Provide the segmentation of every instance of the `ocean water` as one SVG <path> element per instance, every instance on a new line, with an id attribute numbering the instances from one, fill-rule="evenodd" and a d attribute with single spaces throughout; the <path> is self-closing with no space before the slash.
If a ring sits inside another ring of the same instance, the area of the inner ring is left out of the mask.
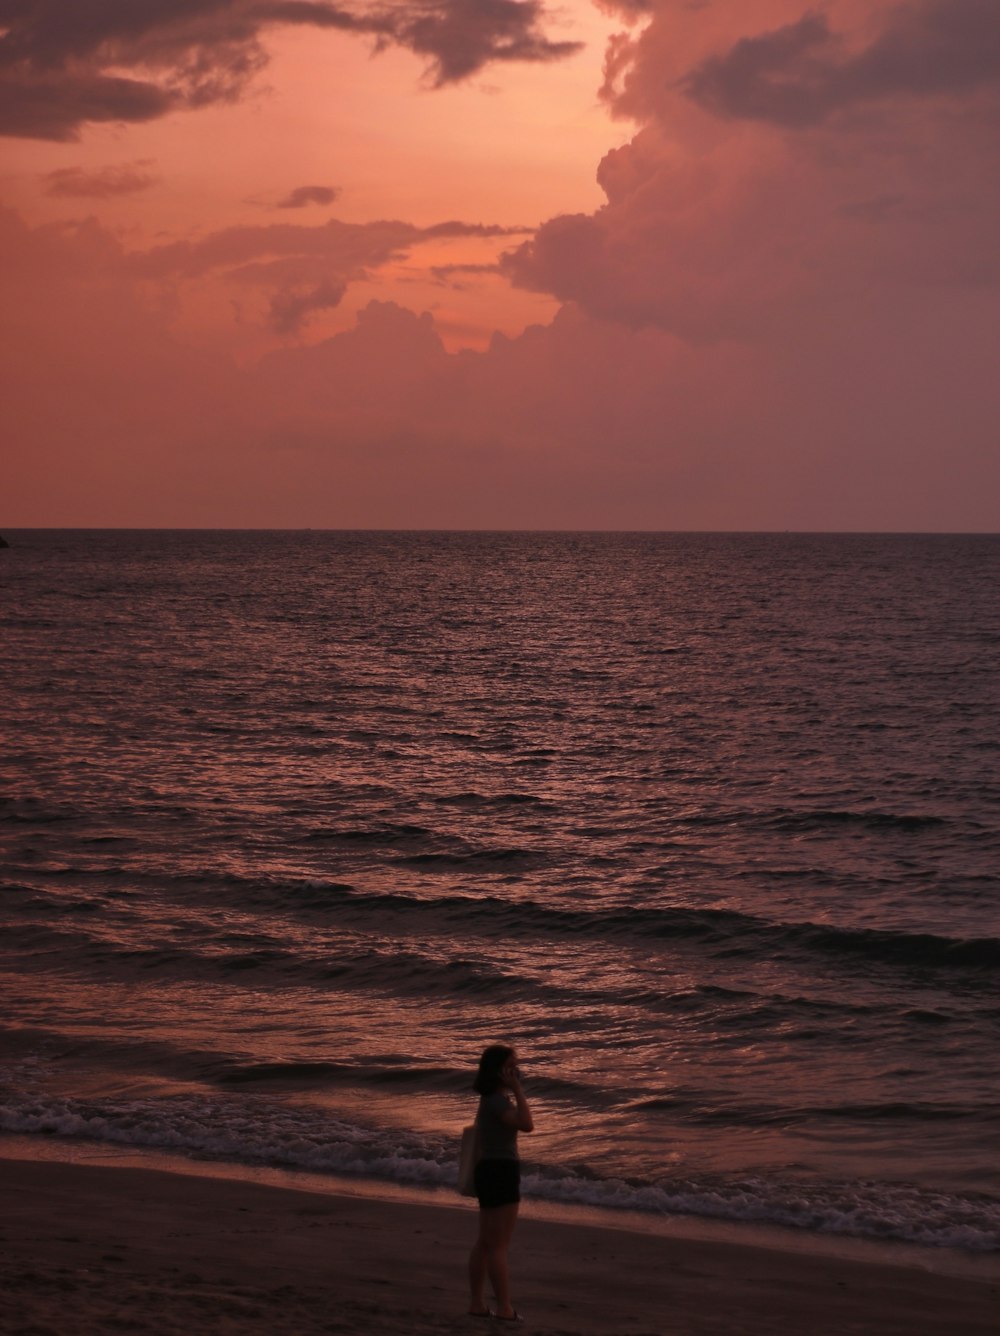
<path id="1" fill-rule="evenodd" d="M 539 1131 L 523 1141 L 528 1196 L 659 1214 L 703 1216 L 970 1250 L 1000 1249 L 1000 893 L 1000 538 L 881 536 L 37 531 L 14 533 L 0 559 L 0 1130 L 158 1148 L 198 1156 L 419 1184 L 450 1183 L 478 1051 L 495 1039 L 516 1043 Z"/>

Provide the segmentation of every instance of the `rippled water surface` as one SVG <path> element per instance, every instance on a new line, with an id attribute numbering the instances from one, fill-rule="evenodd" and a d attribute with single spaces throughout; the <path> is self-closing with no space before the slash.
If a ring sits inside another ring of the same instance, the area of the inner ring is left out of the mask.
<path id="1" fill-rule="evenodd" d="M 516 1041 L 541 1130 L 528 1144 L 531 1191 L 544 1196 L 978 1248 L 1000 1246 L 1000 1173 L 997 1168 L 1000 923 L 1000 539 L 902 536 L 28 532 L 0 554 L 3 747 L 0 759 L 2 1073 L 0 1126 L 421 1182 L 445 1182 L 454 1170 L 454 1135 L 469 1114 L 468 1071 L 485 1041 Z"/>

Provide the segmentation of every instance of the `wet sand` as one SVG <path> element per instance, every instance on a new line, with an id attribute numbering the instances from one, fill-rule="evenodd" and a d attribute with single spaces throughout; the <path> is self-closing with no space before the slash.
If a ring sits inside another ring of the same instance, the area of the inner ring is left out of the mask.
<path id="1" fill-rule="evenodd" d="M 3 1187 L 0 1217 L 0 1332 L 37 1336 L 88 1336 L 113 1332 L 262 1334 L 479 1332 L 508 1330 L 508 1325 L 465 1315 L 464 1264 L 475 1223 L 474 1208 L 330 1195 L 222 1178 L 194 1177 L 141 1168 L 0 1158 Z M 546 1336 L 573 1333 L 613 1336 L 715 1335 L 790 1336 L 995 1336 L 1000 1312 L 1000 1273 L 971 1278 L 927 1273 L 915 1265 L 890 1265 L 729 1243 L 660 1236 L 533 1218 L 527 1203 L 512 1252 L 515 1298 L 528 1321 L 518 1329 Z"/>

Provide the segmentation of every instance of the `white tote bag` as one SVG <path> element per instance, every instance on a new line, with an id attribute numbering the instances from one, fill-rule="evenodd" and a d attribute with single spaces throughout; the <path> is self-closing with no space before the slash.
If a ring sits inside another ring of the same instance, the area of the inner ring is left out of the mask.
<path id="1" fill-rule="evenodd" d="M 474 1174 L 479 1158 L 479 1132 L 478 1125 L 473 1123 L 463 1129 L 460 1143 L 457 1188 L 460 1195 L 470 1197 L 475 1196 Z"/>

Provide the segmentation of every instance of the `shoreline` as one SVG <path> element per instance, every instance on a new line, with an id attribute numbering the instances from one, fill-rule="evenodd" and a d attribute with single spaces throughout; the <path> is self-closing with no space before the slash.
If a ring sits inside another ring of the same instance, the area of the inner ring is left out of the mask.
<path id="1" fill-rule="evenodd" d="M 7 1316 L 0 1316 L 0 1332 L 72 1330 L 78 1336 L 119 1327 L 151 1332 L 345 1332 L 424 1333 L 484 1329 L 482 1321 L 465 1315 L 464 1265 L 475 1228 L 475 1208 L 449 1194 L 345 1192 L 343 1182 L 321 1191 L 286 1173 L 280 1183 L 257 1172 L 220 1173 L 217 1163 L 191 1161 L 186 1169 L 153 1167 L 128 1151 L 117 1158 L 91 1143 L 46 1148 L 39 1156 L 0 1138 L 5 1203 L 3 1277 Z M 711 1239 L 686 1233 L 636 1232 L 610 1223 L 550 1218 L 527 1201 L 511 1251 L 515 1298 L 533 1332 L 591 1336 L 664 1333 L 771 1335 L 873 1333 L 908 1336 L 986 1336 L 994 1331 L 1000 1288 L 1000 1266 L 995 1257 L 972 1257 L 974 1274 L 949 1274 L 899 1262 L 897 1245 L 891 1260 L 776 1247 L 772 1241 Z"/>
<path id="2" fill-rule="evenodd" d="M 690 1214 L 665 1214 L 535 1198 L 528 1194 L 523 1199 L 520 1216 L 559 1225 L 581 1225 L 613 1232 L 758 1249 L 782 1253 L 921 1270 L 940 1275 L 991 1279 L 1000 1275 L 1000 1253 L 800 1229 L 758 1221 L 751 1222 Z M 475 1205 L 448 1187 L 197 1156 L 146 1146 L 43 1134 L 0 1131 L 0 1164 L 9 1160 L 91 1165 L 108 1168 L 133 1168 L 202 1179 L 253 1183 L 261 1186 L 338 1197 L 356 1197 L 391 1205 L 398 1202 L 474 1213 Z"/>

